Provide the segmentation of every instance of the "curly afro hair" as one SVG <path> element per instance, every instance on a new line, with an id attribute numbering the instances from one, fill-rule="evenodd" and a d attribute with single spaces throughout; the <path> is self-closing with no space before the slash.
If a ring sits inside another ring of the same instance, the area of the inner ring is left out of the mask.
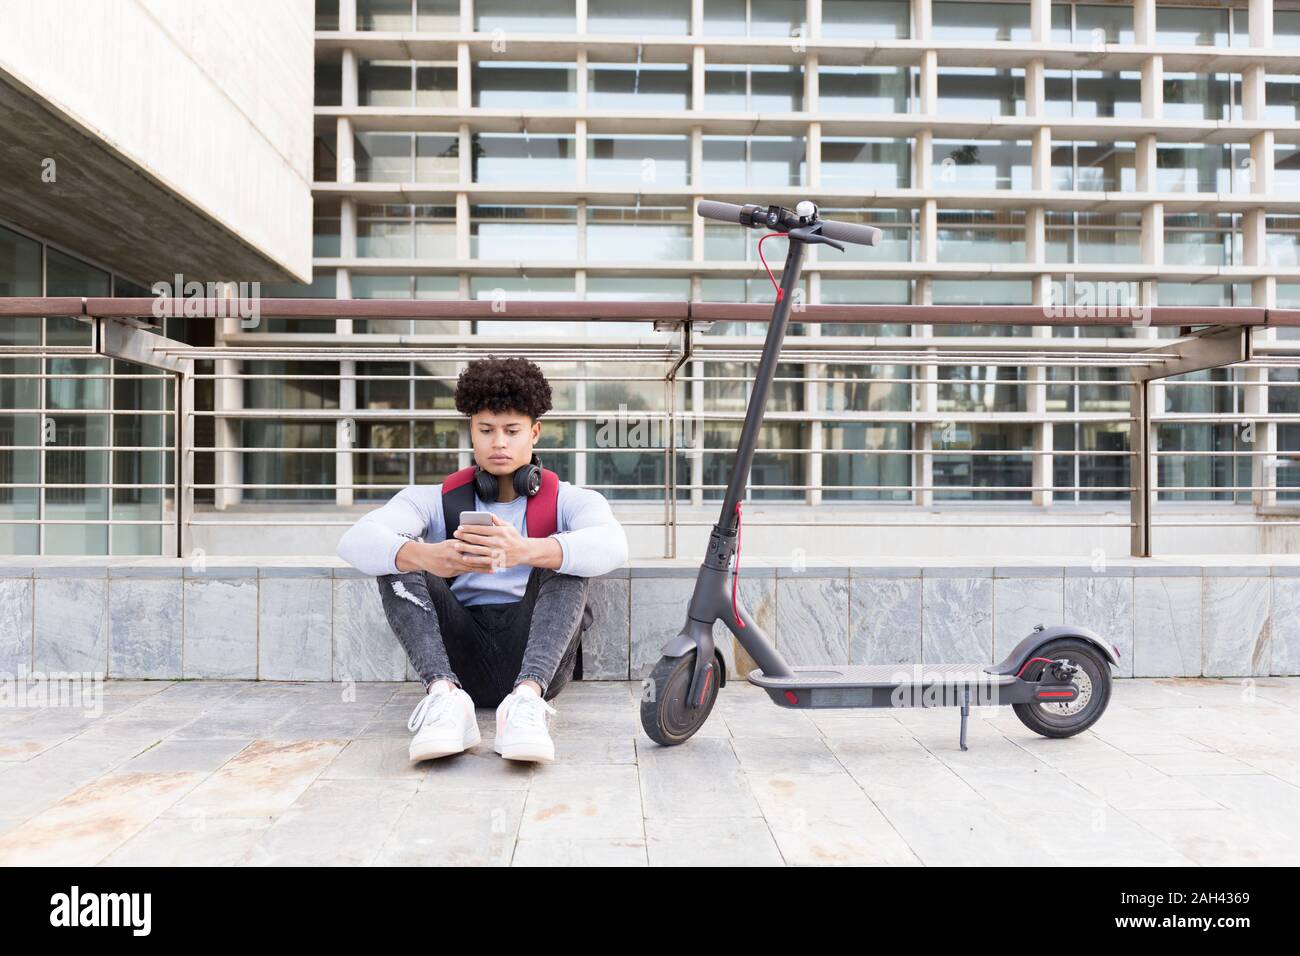
<path id="1" fill-rule="evenodd" d="M 533 423 L 552 407 L 552 389 L 538 365 L 524 358 L 498 358 L 494 356 L 472 362 L 459 374 L 454 396 L 455 408 L 469 417 L 485 409 L 494 413 L 515 412 L 528 415 Z"/>

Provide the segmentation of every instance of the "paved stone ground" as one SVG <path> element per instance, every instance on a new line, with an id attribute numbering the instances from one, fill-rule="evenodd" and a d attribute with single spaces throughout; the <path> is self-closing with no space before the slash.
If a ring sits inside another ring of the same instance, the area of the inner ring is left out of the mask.
<path id="1" fill-rule="evenodd" d="M 1093 730 L 1070 740 L 1045 740 L 1026 730 L 1009 710 L 983 709 L 971 720 L 970 751 L 959 751 L 957 711 L 791 711 L 778 708 L 747 682 L 729 682 L 705 728 L 683 747 L 658 748 L 639 730 L 637 682 L 581 682 L 556 698 L 557 762 L 540 766 L 503 761 L 492 749 L 494 713 L 478 711 L 484 739 L 475 752 L 409 767 L 405 722 L 420 693 L 416 684 L 358 684 L 350 701 L 339 684 L 111 681 L 105 685 L 102 716 L 89 717 L 79 708 L 0 708 L 0 863 L 7 864 L 990 864 L 1300 864 L 1300 679 L 1220 680 L 1120 680 L 1108 712 Z"/>

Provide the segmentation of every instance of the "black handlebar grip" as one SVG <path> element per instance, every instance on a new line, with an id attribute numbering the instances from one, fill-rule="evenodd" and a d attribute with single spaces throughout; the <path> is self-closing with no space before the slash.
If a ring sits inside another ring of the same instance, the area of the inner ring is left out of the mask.
<path id="1" fill-rule="evenodd" d="M 882 238 L 881 230 L 872 226 L 828 220 L 822 220 L 821 235 L 835 240 L 869 246 L 878 246 Z"/>
<path id="2" fill-rule="evenodd" d="M 707 200 L 700 200 L 697 205 L 697 214 L 703 217 L 730 223 L 740 224 L 743 206 L 723 202 Z"/>

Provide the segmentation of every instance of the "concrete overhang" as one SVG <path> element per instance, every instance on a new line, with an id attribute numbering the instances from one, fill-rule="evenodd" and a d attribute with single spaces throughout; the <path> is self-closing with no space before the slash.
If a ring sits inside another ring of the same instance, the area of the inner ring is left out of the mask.
<path id="1" fill-rule="evenodd" d="M 111 269 L 144 282 L 170 278 L 176 273 L 205 280 L 310 281 L 310 273 L 296 272 L 250 244 L 209 213 L 195 205 L 23 85 L 20 80 L 0 70 L 0 216 L 52 242 L 90 256 Z M 54 182 L 42 177 L 53 159 Z"/>

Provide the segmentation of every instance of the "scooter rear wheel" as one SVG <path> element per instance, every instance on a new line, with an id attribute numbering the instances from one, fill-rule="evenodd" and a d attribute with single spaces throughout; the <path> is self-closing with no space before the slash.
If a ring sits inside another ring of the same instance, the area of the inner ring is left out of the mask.
<path id="1" fill-rule="evenodd" d="M 655 742 L 664 746 L 672 746 L 683 743 L 698 731 L 710 714 L 717 696 L 719 683 L 715 674 L 709 683 L 702 706 L 691 709 L 686 703 L 697 652 L 692 651 L 680 657 L 662 657 L 643 684 L 641 707 L 641 721 L 646 734 Z"/>
<path id="2" fill-rule="evenodd" d="M 1078 666 L 1079 670 L 1073 681 L 1079 689 L 1079 696 L 1073 701 L 1066 703 L 1031 702 L 1014 704 L 1013 709 L 1019 719 L 1030 729 L 1046 737 L 1063 738 L 1075 735 L 1088 728 L 1100 718 L 1108 703 L 1111 691 L 1111 665 L 1091 643 L 1068 638 L 1049 643 L 1035 652 L 1035 656 L 1056 660 L 1063 659 Z M 1025 670 L 1024 678 L 1028 680 L 1037 680 L 1047 665 L 1037 661 Z"/>

